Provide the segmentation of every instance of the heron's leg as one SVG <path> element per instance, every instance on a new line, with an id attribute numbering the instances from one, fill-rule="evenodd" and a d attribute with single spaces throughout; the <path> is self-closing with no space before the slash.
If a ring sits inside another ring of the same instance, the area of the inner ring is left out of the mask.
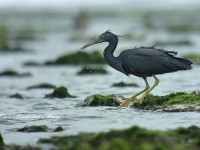
<path id="1" fill-rule="evenodd" d="M 153 76 L 155 80 L 155 83 L 151 88 L 147 90 L 145 94 L 139 99 L 140 104 L 142 104 L 143 101 L 146 96 L 159 84 L 159 80 L 154 74 Z"/>
<path id="2" fill-rule="evenodd" d="M 135 101 L 137 96 L 143 93 L 149 89 L 150 87 L 148 83 L 146 78 L 143 78 L 145 82 L 146 86 L 145 89 L 144 89 L 133 96 L 131 97 L 119 106 L 119 108 L 122 107 L 126 107 L 130 104 L 131 100 L 133 103 Z"/>

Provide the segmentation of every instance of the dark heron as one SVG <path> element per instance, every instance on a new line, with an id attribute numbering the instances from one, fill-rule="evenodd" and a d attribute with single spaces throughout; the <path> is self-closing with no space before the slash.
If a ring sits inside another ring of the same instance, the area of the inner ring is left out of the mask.
<path id="1" fill-rule="evenodd" d="M 139 100 L 140 103 L 142 103 L 146 96 L 159 84 L 159 79 L 154 75 L 174 72 L 180 70 L 187 70 L 191 69 L 192 62 L 188 61 L 188 60 L 176 57 L 177 53 L 178 52 L 171 51 L 167 51 L 162 49 L 158 49 L 154 47 L 140 47 L 123 51 L 117 58 L 113 54 L 117 46 L 118 42 L 118 36 L 108 31 L 107 31 L 103 33 L 96 39 L 83 46 L 81 49 L 84 49 L 90 46 L 95 44 L 104 42 L 108 42 L 109 44 L 105 49 L 103 54 L 105 59 L 110 66 L 117 70 L 126 75 L 130 75 L 131 74 L 136 76 L 141 77 L 144 79 L 146 85 L 145 89 L 144 89 L 130 98 L 118 107 L 124 107 L 128 106 L 131 102 L 137 101 L 136 97 L 141 94 L 145 92 L 145 93 Z M 155 83 L 151 88 L 149 85 L 147 79 L 147 77 L 152 77 L 155 79 Z"/>

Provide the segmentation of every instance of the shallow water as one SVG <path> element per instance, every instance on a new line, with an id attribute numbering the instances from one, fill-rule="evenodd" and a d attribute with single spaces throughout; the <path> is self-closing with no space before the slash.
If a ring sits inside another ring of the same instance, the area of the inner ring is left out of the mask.
<path id="1" fill-rule="evenodd" d="M 0 77 L 0 101 L 1 105 L 0 118 L 0 130 L 6 144 L 14 143 L 21 144 L 34 144 L 39 138 L 50 137 L 54 135 L 68 135 L 77 134 L 81 132 L 90 132 L 107 131 L 113 129 L 122 129 L 137 125 L 151 129 L 161 129 L 159 130 L 172 129 L 181 126 L 185 126 L 195 125 L 200 126 L 200 113 L 193 112 L 181 113 L 169 113 L 144 111 L 127 108 L 122 109 L 118 109 L 111 107 L 85 107 L 81 108 L 74 106 L 78 103 L 83 101 L 87 96 L 98 93 L 103 95 L 112 94 L 119 94 L 128 97 L 141 90 L 145 85 L 142 79 L 132 76 L 128 77 L 118 72 L 106 65 L 104 66 L 110 73 L 106 75 L 93 75 L 77 76 L 76 74 L 82 66 L 56 66 L 26 67 L 21 65 L 28 60 L 33 60 L 39 62 L 43 62 L 47 60 L 54 59 L 65 52 L 77 51 L 87 41 L 72 42 L 68 39 L 69 35 L 61 32 L 55 34 L 50 32 L 44 36 L 45 40 L 39 40 L 23 43 L 30 52 L 20 53 L 1 53 L 0 58 L 1 62 L 0 67 L 2 71 L 9 68 L 12 68 L 20 72 L 29 72 L 33 75 L 30 77 Z M 175 92 L 191 92 L 199 89 L 200 83 L 199 77 L 200 69 L 199 65 L 193 65 L 193 69 L 189 71 L 183 71 L 170 74 L 159 75 L 160 83 L 158 87 L 152 92 L 154 94 L 163 95 Z M 77 98 L 53 99 L 44 98 L 45 95 L 53 91 L 50 89 L 37 89 L 27 90 L 27 86 L 47 82 L 59 86 L 63 85 L 67 87 L 71 95 L 77 96 Z M 154 39 L 163 37 L 170 37 L 171 35 L 162 31 L 157 31 L 156 35 L 152 36 L 153 32 L 147 32 L 146 38 L 138 41 L 133 41 L 122 39 L 118 42 L 120 43 L 116 55 L 123 49 L 138 46 L 149 46 Z M 134 23 L 115 25 L 120 19 L 116 18 L 106 24 L 99 24 L 102 20 L 92 20 L 90 33 L 99 34 L 109 28 L 113 28 L 113 32 L 117 30 L 121 33 L 126 29 L 131 29 Z M 64 131 L 60 132 L 30 133 L 24 133 L 16 132 L 17 129 L 29 125 L 46 125 L 50 128 L 55 128 L 59 126 L 63 127 Z M 192 51 L 198 52 L 200 45 L 200 35 L 193 33 L 189 33 L 187 37 L 195 42 L 194 46 L 182 46 L 178 47 L 174 46 L 168 46 L 167 49 L 179 51 L 179 56 Z M 111 87 L 112 84 L 120 81 L 137 83 L 140 87 L 125 87 L 121 88 Z M 27 98 L 21 100 L 7 97 L 18 92 Z M 103 49 L 107 44 L 101 44 L 87 50 L 91 51 L 97 48 Z M 154 79 L 149 79 L 151 85 Z M 175 35 L 183 37 L 183 35 Z"/>

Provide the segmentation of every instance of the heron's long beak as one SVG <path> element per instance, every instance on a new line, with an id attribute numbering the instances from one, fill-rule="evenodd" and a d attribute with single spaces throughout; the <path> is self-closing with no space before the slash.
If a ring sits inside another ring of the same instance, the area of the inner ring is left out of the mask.
<path id="1" fill-rule="evenodd" d="M 98 38 L 88 43 L 81 48 L 81 50 L 82 50 L 88 47 L 98 43 L 104 42 L 104 39 L 102 37 L 98 37 Z"/>

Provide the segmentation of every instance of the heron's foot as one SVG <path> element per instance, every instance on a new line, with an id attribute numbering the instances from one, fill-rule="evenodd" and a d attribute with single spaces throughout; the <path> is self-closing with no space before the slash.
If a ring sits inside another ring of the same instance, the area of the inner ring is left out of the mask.
<path id="1" fill-rule="evenodd" d="M 132 103 L 139 101 L 135 98 L 131 98 L 129 99 L 124 102 L 119 106 L 117 107 L 119 108 L 124 107 L 128 107 L 131 102 L 134 102 Z"/>

